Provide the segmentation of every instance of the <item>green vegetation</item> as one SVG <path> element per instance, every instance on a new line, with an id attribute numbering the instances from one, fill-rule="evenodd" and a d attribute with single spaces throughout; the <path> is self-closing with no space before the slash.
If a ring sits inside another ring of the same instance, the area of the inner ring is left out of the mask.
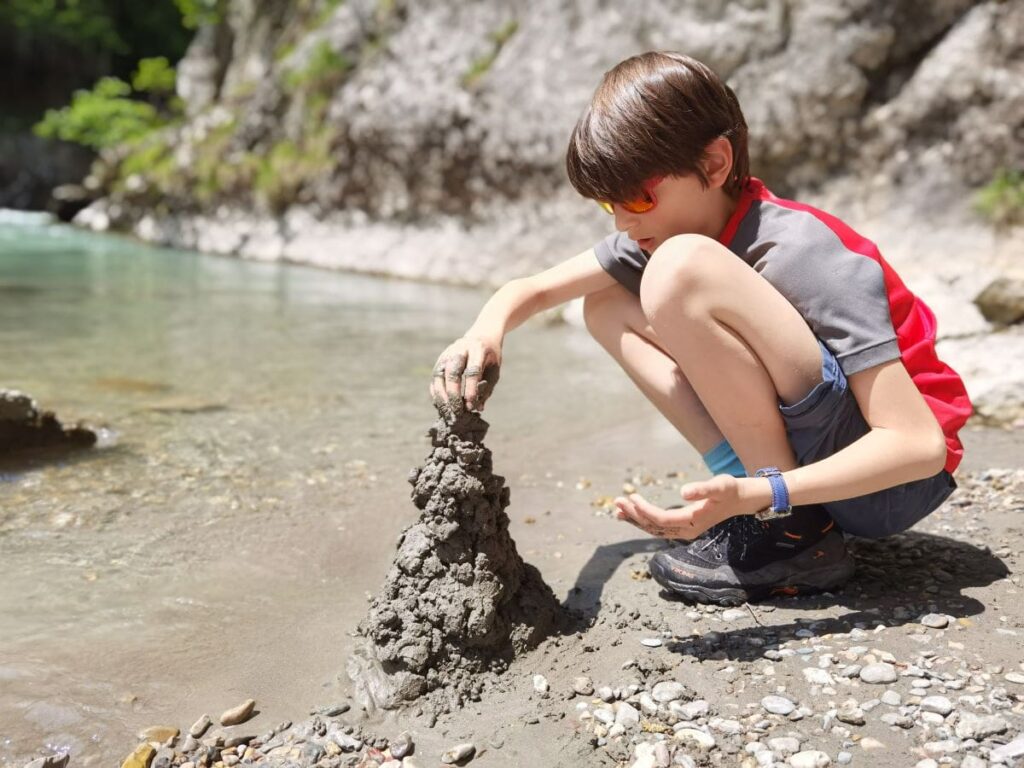
<path id="1" fill-rule="evenodd" d="M 164 94 L 169 94 L 174 92 L 176 80 L 176 74 L 166 57 L 160 57 L 148 58 L 140 60 L 137 69 L 132 78 L 132 86 L 134 90 L 141 93 Z"/>
<path id="2" fill-rule="evenodd" d="M 34 126 L 34 131 L 41 136 L 81 144 L 97 150 L 139 140 L 152 131 L 168 124 L 176 115 L 180 108 L 172 99 L 164 110 L 153 103 L 134 98 L 132 86 L 116 77 L 103 77 L 89 90 L 75 91 L 70 106 L 48 110 L 41 121 Z M 141 60 L 132 78 L 136 95 L 150 94 L 161 99 L 174 89 L 174 71 L 163 57 Z"/>
<path id="3" fill-rule="evenodd" d="M 155 108 L 150 104 L 130 98 L 131 86 L 115 77 L 104 77 L 90 90 L 76 92 L 70 105 L 59 110 L 48 110 L 43 119 L 33 129 L 41 137 L 59 139 L 84 145 L 97 150 L 136 140 L 163 124 Z"/>
<path id="4" fill-rule="evenodd" d="M 353 67 L 353 62 L 345 56 L 334 51 L 327 41 L 321 41 L 314 50 L 305 68 L 291 72 L 286 79 L 286 85 L 291 88 L 308 90 L 313 91 L 330 89 L 336 86 Z"/>
<path id="5" fill-rule="evenodd" d="M 981 189 L 976 196 L 975 203 L 977 210 L 996 226 L 1010 226 L 1024 224 L 1024 171 L 1001 169 L 990 183 Z"/>
<path id="6" fill-rule="evenodd" d="M 517 20 L 511 20 L 490 35 L 493 46 L 490 51 L 474 60 L 469 69 L 462 77 L 462 87 L 471 87 L 477 82 L 488 72 L 504 46 L 508 41 L 518 30 L 519 24 Z"/>
<path id="7" fill-rule="evenodd" d="M 223 16 L 225 0 L 174 0 L 175 4 L 181 13 L 183 25 L 189 29 L 194 29 L 200 26 L 212 25 L 218 23 Z"/>

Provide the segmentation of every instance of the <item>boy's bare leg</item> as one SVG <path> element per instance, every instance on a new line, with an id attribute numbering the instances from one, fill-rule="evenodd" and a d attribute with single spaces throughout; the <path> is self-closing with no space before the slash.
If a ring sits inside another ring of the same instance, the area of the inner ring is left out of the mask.
<path id="1" fill-rule="evenodd" d="M 677 363 L 661 346 L 643 311 L 638 297 L 620 285 L 613 286 L 585 297 L 584 304 L 584 319 L 591 334 L 619 364 L 648 399 L 694 448 L 704 455 L 723 440 L 723 435 L 686 379 Z"/>
<path id="2" fill-rule="evenodd" d="M 778 407 L 779 400 L 790 405 L 802 399 L 821 379 L 821 355 L 817 340 L 797 310 L 768 282 L 721 244 L 697 234 L 672 237 L 657 249 L 646 268 L 641 288 L 640 305 L 662 348 L 676 362 L 709 415 L 733 447 L 748 472 L 762 466 L 777 466 L 784 470 L 797 466 Z"/>

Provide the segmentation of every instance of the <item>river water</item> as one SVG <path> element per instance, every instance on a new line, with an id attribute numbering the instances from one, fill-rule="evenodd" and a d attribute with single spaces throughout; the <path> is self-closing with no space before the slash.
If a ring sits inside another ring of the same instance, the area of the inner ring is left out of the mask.
<path id="1" fill-rule="evenodd" d="M 297 719 L 335 694 L 352 632 L 390 562 L 397 532 L 416 518 L 404 476 L 429 451 L 425 431 L 435 417 L 427 393 L 429 371 L 439 352 L 469 324 L 486 297 L 483 292 L 170 251 L 28 219 L 0 222 L 0 386 L 24 390 L 65 421 L 82 420 L 105 429 L 102 447 L 56 462 L 0 463 L 0 765 L 18 765 L 50 749 L 71 750 L 76 765 L 118 762 L 132 749 L 139 728 L 164 723 L 186 727 L 196 715 L 254 696 L 267 712 Z M 487 410 L 497 469 L 515 475 L 514 487 L 552 481 L 546 463 L 589 446 L 595 431 L 650 409 L 583 329 L 531 321 L 506 339 L 502 381 Z"/>

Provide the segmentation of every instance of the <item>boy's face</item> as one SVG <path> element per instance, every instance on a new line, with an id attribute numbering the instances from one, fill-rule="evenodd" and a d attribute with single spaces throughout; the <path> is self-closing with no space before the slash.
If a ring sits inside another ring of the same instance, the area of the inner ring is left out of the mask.
<path id="1" fill-rule="evenodd" d="M 737 203 L 724 189 L 733 161 L 732 149 L 726 137 L 719 137 L 706 146 L 702 166 L 708 183 L 705 187 L 698 175 L 691 173 L 680 176 L 666 176 L 649 188 L 656 205 L 645 213 L 630 213 L 622 205 L 614 204 L 613 211 L 617 230 L 624 232 L 650 254 L 670 237 L 683 234 L 701 234 L 714 239 L 718 239 Z"/>
<path id="2" fill-rule="evenodd" d="M 689 174 L 685 176 L 667 176 L 651 189 L 658 203 L 653 209 L 645 213 L 631 213 L 620 205 L 614 205 L 615 224 L 617 229 L 625 233 L 644 250 L 650 253 L 674 235 L 698 233 L 717 238 L 721 227 L 716 231 L 716 225 L 720 217 L 722 190 L 717 188 L 703 188 L 700 179 L 695 175 Z"/>

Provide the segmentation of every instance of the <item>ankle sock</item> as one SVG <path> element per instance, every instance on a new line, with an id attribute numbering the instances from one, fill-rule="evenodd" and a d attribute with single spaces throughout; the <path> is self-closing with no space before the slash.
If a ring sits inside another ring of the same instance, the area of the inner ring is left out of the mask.
<path id="1" fill-rule="evenodd" d="M 704 462 L 713 475 L 727 474 L 737 477 L 746 477 L 746 472 L 737 455 L 728 441 L 724 440 L 702 456 Z"/>

